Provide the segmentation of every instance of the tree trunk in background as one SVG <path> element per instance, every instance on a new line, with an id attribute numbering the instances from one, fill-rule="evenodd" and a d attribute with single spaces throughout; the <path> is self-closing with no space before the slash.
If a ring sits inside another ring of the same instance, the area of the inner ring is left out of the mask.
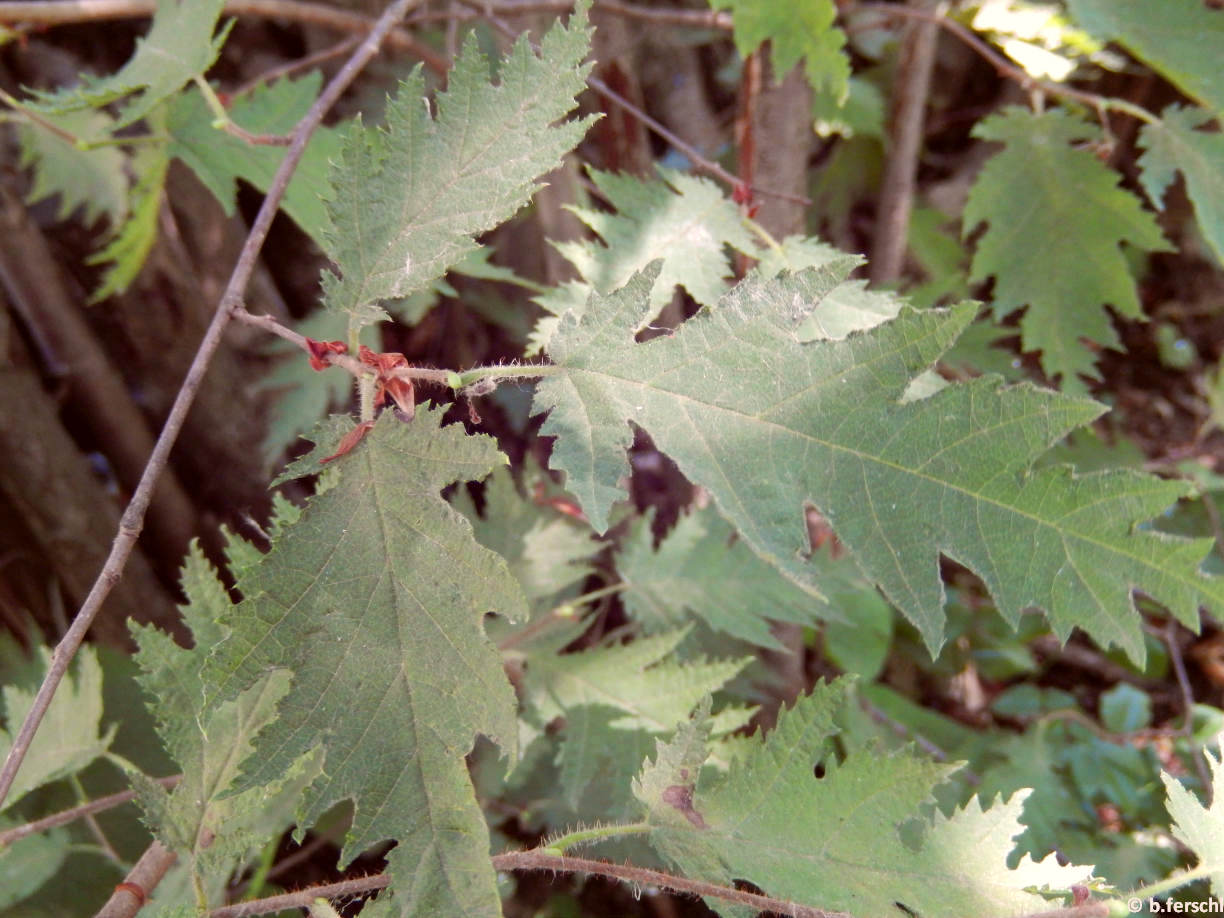
<path id="1" fill-rule="evenodd" d="M 796 66 L 778 82 L 770 67 L 766 67 L 760 93 L 756 100 L 752 120 L 754 136 L 755 159 L 752 169 L 753 183 L 756 187 L 803 198 L 807 195 L 808 162 L 814 139 L 812 124 L 812 93 L 801 66 Z M 800 202 L 769 195 L 758 194 L 755 199 L 758 206 L 756 220 L 776 239 L 806 231 L 806 206 Z"/>
<path id="2" fill-rule="evenodd" d="M 801 66 L 796 66 L 777 83 L 770 64 L 763 62 L 762 78 L 756 99 L 749 99 L 753 157 L 748 173 L 754 186 L 803 198 L 807 193 L 809 155 L 814 139 L 812 124 L 812 93 Z M 782 702 L 790 703 L 808 688 L 803 627 L 793 624 L 775 623 L 772 631 L 786 650 L 779 652 L 765 651 L 777 679 L 774 689 L 777 704 L 769 705 L 761 718 L 762 723 L 772 723 Z M 757 205 L 756 221 L 778 241 L 792 234 L 806 232 L 807 215 L 805 204 L 771 195 L 757 194 L 754 200 Z M 794 513 L 801 514 L 803 509 L 797 506 Z"/>
<path id="3" fill-rule="evenodd" d="M 30 355 L 5 311 L 0 311 L 0 451 L 0 492 L 19 519 L 4 522 L 5 536 L 22 531 L 32 542 L 13 550 L 17 562 L 25 552 L 50 568 L 68 606 L 66 615 L 69 619 L 86 596 L 106 558 L 118 527 L 120 508 L 115 495 L 107 491 L 100 478 L 60 422 L 57 402 L 44 388 Z M 123 576 L 107 600 L 93 627 L 94 638 L 116 646 L 131 646 L 126 622 L 129 618 L 174 631 L 178 618 L 173 602 L 139 549 L 132 554 Z M 44 627 L 63 623 L 39 621 Z"/>

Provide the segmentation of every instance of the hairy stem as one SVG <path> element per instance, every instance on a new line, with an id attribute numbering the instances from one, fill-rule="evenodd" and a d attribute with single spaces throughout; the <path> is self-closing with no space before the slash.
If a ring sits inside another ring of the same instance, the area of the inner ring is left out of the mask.
<path id="1" fill-rule="evenodd" d="M 678 877 L 663 872 L 614 863 L 549 854 L 538 849 L 497 855 L 492 858 L 494 869 L 501 871 L 535 870 L 603 876 L 631 883 L 638 887 L 656 887 L 683 894 L 713 898 L 761 911 L 785 915 L 791 918 L 851 918 L 846 913 L 829 911 L 715 884 Z M 215 909 L 209 912 L 209 918 L 249 918 L 292 908 L 307 908 L 318 899 L 350 897 L 378 891 L 388 887 L 389 879 L 386 873 L 303 889 L 296 892 Z M 1022 918 L 1105 918 L 1110 912 L 1108 903 L 1099 901 L 1030 914 Z M 1134 895 L 1144 897 L 1154 886 L 1137 891 Z M 1183 874 L 1183 881 L 1197 877 Z"/>
<path id="2" fill-rule="evenodd" d="M 234 122 L 217 94 L 203 76 L 197 75 L 192 79 L 214 116 L 213 126 L 251 145 L 287 146 L 291 140 L 289 136 L 262 134 L 253 134 Z"/>
<path id="3" fill-rule="evenodd" d="M 568 849 L 576 845 L 593 843 L 612 838 L 630 835 L 640 835 L 649 833 L 652 827 L 644 821 L 635 823 L 600 826 L 576 830 L 548 840 L 543 847 L 548 853 L 563 854 Z"/>
<path id="4" fill-rule="evenodd" d="M 676 892 L 717 899 L 761 911 L 774 912 L 797 918 L 850 918 L 843 913 L 827 911 L 711 883 L 676 876 L 660 871 L 594 860 L 555 855 L 532 850 L 495 855 L 492 860 L 496 870 L 544 870 L 605 876 L 633 883 L 639 887 L 652 886 Z"/>
<path id="5" fill-rule="evenodd" d="M 28 108 L 6 91 L 0 88 L 0 100 L 9 106 L 23 118 L 50 132 L 66 142 L 75 146 L 80 146 L 80 140 L 76 136 L 50 121 L 37 112 Z"/>

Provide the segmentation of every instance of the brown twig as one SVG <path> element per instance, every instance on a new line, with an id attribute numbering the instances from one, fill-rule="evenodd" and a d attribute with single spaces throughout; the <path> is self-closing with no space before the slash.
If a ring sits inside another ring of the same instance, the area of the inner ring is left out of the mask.
<path id="1" fill-rule="evenodd" d="M 496 855 L 491 859 L 496 870 L 544 870 L 572 873 L 584 873 L 614 878 L 641 886 L 652 886 L 701 897 L 711 897 L 759 911 L 773 912 L 797 918 L 849 918 L 846 913 L 828 911 L 712 883 L 675 876 L 660 871 L 627 865 L 561 855 L 546 854 L 535 851 L 522 851 Z"/>
<path id="2" fill-rule="evenodd" d="M 145 851 L 121 884 L 117 885 L 110 898 L 96 914 L 94 918 L 133 918 L 145 903 L 148 897 L 177 860 L 177 855 L 155 840 Z"/>
<path id="3" fill-rule="evenodd" d="M 855 4 L 855 10 L 877 12 L 885 19 L 892 17 L 906 18 L 932 23 L 947 31 L 990 63 L 999 75 L 1015 82 L 1025 89 L 1036 90 L 1076 101 L 1097 111 L 1111 109 L 1127 113 L 1143 121 L 1156 121 L 1155 116 L 1143 109 L 1124 100 L 1107 97 L 1032 77 L 1020 67 L 1013 64 L 973 31 L 959 22 L 939 13 L 898 4 L 868 1 Z"/>
<path id="4" fill-rule="evenodd" d="M 59 812 L 35 821 L 18 826 L 0 833 L 0 851 L 23 838 L 69 824 L 79 819 L 113 809 L 134 799 L 136 795 L 134 791 L 129 790 L 103 797 Z M 181 774 L 156 779 L 163 787 L 172 788 L 181 780 Z"/>
<path id="5" fill-rule="evenodd" d="M 595 6 L 598 10 L 657 25 L 668 25 L 729 31 L 732 27 L 732 17 L 730 13 L 719 10 L 703 10 L 661 9 L 613 0 L 596 0 Z"/>
<path id="6" fill-rule="evenodd" d="M 288 146 L 292 139 L 291 135 L 258 134 L 249 131 L 232 121 L 227 120 L 221 124 L 221 130 L 250 145 L 257 146 Z"/>
<path id="7" fill-rule="evenodd" d="M 241 305 L 244 290 L 256 266 L 258 255 L 287 187 L 310 138 L 324 116 L 379 48 L 380 44 L 397 21 L 419 0 L 395 0 L 299 123 L 247 237 L 213 319 L 205 333 L 130 502 L 123 515 L 109 556 L 72 625 L 53 651 L 52 664 L 0 770 L 0 802 L 7 796 L 22 762 L 57 689 L 107 595 L 117 583 L 139 536 L 156 482 L 166 466 L 171 451 L 230 318 Z"/>
<path id="8" fill-rule="evenodd" d="M 388 887 L 390 879 L 385 873 L 307 888 L 296 892 L 240 903 L 211 910 L 208 918 L 247 918 L 295 908 L 307 908 L 318 899 L 330 899 L 355 896 L 378 891 Z"/>
<path id="9" fill-rule="evenodd" d="M 28 23 L 48 26 L 89 21 L 149 17 L 156 11 L 156 0 L 35 0 L 35 2 L 0 2 L 0 23 Z M 295 21 L 345 32 L 369 32 L 375 21 L 358 13 L 305 0 L 228 0 L 223 13 L 234 16 L 251 16 Z M 397 27 L 387 35 L 386 44 L 392 48 L 407 52 L 420 59 L 436 73 L 445 73 L 448 68 L 445 60 L 405 30 Z"/>
<path id="10" fill-rule="evenodd" d="M 653 886 L 684 894 L 715 898 L 753 909 L 785 915 L 791 918 L 848 918 L 847 913 L 829 911 L 715 884 L 678 877 L 659 871 L 602 861 L 541 853 L 537 851 L 519 851 L 492 856 L 493 868 L 499 871 L 542 870 L 563 873 L 582 873 L 607 877 L 632 883 L 638 887 Z M 385 889 L 390 881 L 386 873 L 303 889 L 296 892 L 214 909 L 209 914 L 209 918 L 248 918 L 286 909 L 308 907 L 316 900 L 360 895 Z M 1026 915 L 1022 918 L 1103 918 L 1110 914 L 1108 903 L 1098 901 Z"/>
<path id="11" fill-rule="evenodd" d="M 543 870 L 604 876 L 632 883 L 639 887 L 652 886 L 690 895 L 716 898 L 760 911 L 774 912 L 797 918 L 848 918 L 845 913 L 828 911 L 716 884 L 674 876 L 660 871 L 609 862 L 529 851 L 519 851 L 492 856 L 492 866 L 499 871 Z M 357 895 L 384 889 L 390 884 L 386 873 L 306 889 L 296 892 L 212 910 L 209 918 L 249 918 L 285 909 L 308 906 L 316 900 Z"/>
<path id="12" fill-rule="evenodd" d="M 1208 806 L 1212 804 L 1213 790 L 1213 783 L 1202 751 L 1194 749 L 1193 736 L 1193 710 L 1195 701 L 1180 645 L 1177 638 L 1179 625 L 1176 621 L 1170 618 L 1161 634 L 1167 646 L 1181 695 L 1184 709 L 1184 722 L 1181 729 L 1188 743 L 1197 774 L 1201 782 L 1204 796 Z"/>
<path id="13" fill-rule="evenodd" d="M 342 56 L 350 52 L 361 40 L 361 35 L 352 35 L 331 46 L 306 56 L 269 69 L 228 93 L 231 100 L 247 95 L 260 86 L 305 70 L 311 69 L 333 58 Z"/>
<path id="14" fill-rule="evenodd" d="M 889 126 L 889 148 L 880 191 L 872 249 L 868 267 L 870 282 L 877 286 L 893 282 L 900 276 L 907 248 L 909 222 L 912 210 L 918 164 L 924 132 L 924 116 L 934 64 L 938 33 L 937 22 L 922 19 L 909 25 L 902 40 L 893 85 L 892 109 Z M 931 12 L 939 19 L 938 6 L 943 0 L 910 0 L 913 8 Z"/>

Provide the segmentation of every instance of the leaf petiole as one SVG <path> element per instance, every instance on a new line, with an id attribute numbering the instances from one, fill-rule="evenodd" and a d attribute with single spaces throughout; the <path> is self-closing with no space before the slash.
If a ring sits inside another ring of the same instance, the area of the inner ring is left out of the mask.
<path id="1" fill-rule="evenodd" d="M 540 850 L 545 853 L 563 853 L 575 845 L 595 843 L 607 839 L 622 836 L 648 834 L 653 827 L 646 821 L 626 824 L 617 824 L 580 829 L 549 840 Z"/>

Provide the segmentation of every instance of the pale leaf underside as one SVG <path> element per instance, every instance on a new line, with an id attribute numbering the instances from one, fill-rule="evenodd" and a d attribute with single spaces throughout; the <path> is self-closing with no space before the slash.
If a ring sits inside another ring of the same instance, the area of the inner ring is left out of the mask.
<path id="1" fill-rule="evenodd" d="M 1218 754 L 1205 756 L 1211 768 L 1212 788 L 1208 793 L 1212 803 L 1205 808 L 1194 795 L 1175 778 L 1166 773 L 1161 775 L 1167 794 L 1167 807 L 1173 822 L 1172 831 L 1175 837 L 1189 848 L 1198 857 L 1198 868 L 1209 873 L 1213 895 L 1218 898 L 1224 897 L 1224 804 L 1219 793 L 1224 789 L 1224 775 Z"/>
<path id="2" fill-rule="evenodd" d="M 1200 602 L 1224 603 L 1224 587 L 1197 571 L 1210 543 L 1134 529 L 1187 493 L 1184 485 L 1126 471 L 1075 476 L 1068 466 L 1029 471 L 1034 459 L 1074 428 L 1093 420 L 1103 409 L 1096 403 L 1025 385 L 1004 388 L 991 377 L 948 387 L 926 398 L 901 402 L 910 380 L 936 360 L 976 314 L 973 303 L 937 311 L 903 311 L 896 320 L 840 341 L 801 343 L 794 328 L 817 303 L 835 289 L 853 262 L 770 282 L 745 282 L 669 336 L 638 344 L 632 340 L 654 279 L 648 271 L 608 298 L 595 296 L 582 318 L 565 317 L 551 346 L 558 370 L 539 385 L 534 408 L 550 413 L 541 432 L 558 437 L 552 458 L 597 529 L 606 529 L 610 504 L 622 496 L 632 424 L 643 427 L 691 480 L 707 488 L 747 543 L 797 582 L 814 588 L 803 516 L 805 502 L 819 508 L 862 569 L 919 629 L 933 652 L 942 644 L 944 619 L 940 553 L 965 564 L 982 578 L 1004 616 L 1014 623 L 1025 608 L 1040 607 L 1063 639 L 1075 626 L 1141 660 L 1145 651 L 1131 590 L 1143 589 L 1193 626 Z"/>
<path id="3" fill-rule="evenodd" d="M 207 706 L 202 673 L 212 649 L 226 634 L 218 623 L 231 609 L 230 597 L 198 547 L 193 545 L 183 566 L 182 587 L 189 601 L 181 610 L 193 637 L 193 648 L 181 648 L 170 635 L 151 627 L 131 626 L 140 651 L 135 658 L 144 673 L 138 678 L 145 690 L 163 742 L 182 772 L 182 779 L 171 792 L 138 773 L 132 776 L 138 799 L 156 836 L 180 857 L 208 892 L 219 895 L 229 875 L 257 850 L 290 826 L 298 797 L 320 772 L 321 756 L 313 749 L 262 785 L 233 796 L 230 792 L 259 732 L 274 720 L 278 703 L 289 689 L 290 675 L 285 669 L 272 669 L 234 699 Z M 246 543 L 231 542 L 230 560 L 236 569 L 244 551 L 259 553 Z"/>

